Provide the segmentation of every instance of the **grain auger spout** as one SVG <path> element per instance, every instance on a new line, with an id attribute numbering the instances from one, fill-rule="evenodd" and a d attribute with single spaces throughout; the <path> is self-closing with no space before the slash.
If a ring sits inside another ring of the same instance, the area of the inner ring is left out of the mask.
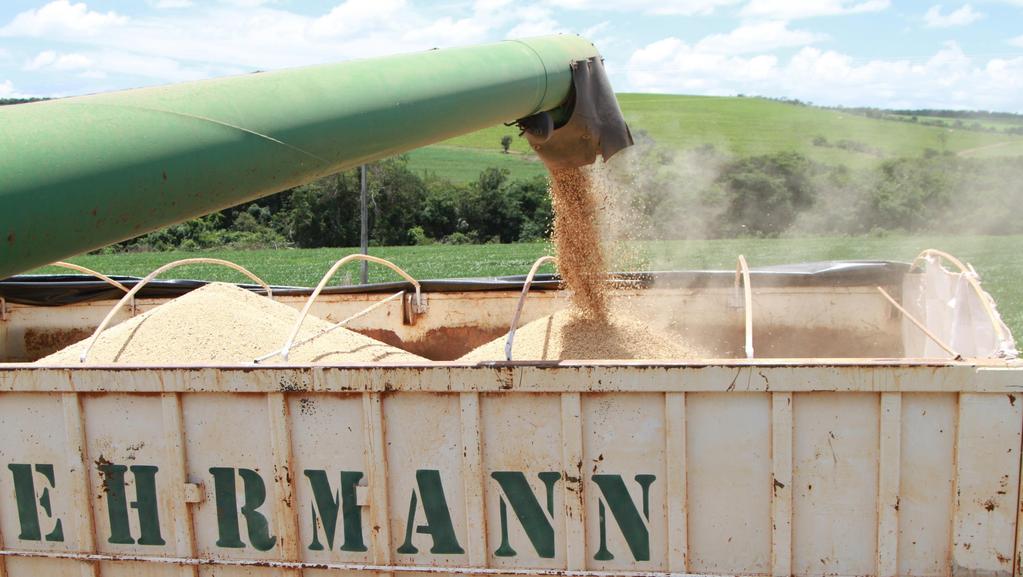
<path id="1" fill-rule="evenodd" d="M 605 158 L 632 142 L 594 46 L 578 36 L 559 35 L 450 49 L 23 104 L 0 108 L 0 279 L 188 219 L 259 198 L 346 169 L 500 123 L 522 120 L 531 143 L 550 167 L 593 163 L 598 152 Z"/>

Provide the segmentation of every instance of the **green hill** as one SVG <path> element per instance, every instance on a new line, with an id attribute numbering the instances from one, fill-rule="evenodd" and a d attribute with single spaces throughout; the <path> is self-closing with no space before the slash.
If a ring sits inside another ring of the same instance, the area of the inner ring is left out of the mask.
<path id="1" fill-rule="evenodd" d="M 969 156 L 1023 156 L 1023 135 L 933 126 L 908 122 L 891 114 L 876 119 L 849 111 L 821 108 L 759 98 L 632 94 L 618 94 L 622 110 L 634 133 L 647 135 L 659 145 L 674 149 L 688 149 L 710 144 L 721 150 L 746 155 L 795 150 L 823 163 L 865 167 L 887 158 L 922 155 L 926 149 L 945 150 Z M 524 139 L 517 137 L 517 128 L 499 125 L 412 152 L 409 156 L 411 166 L 418 171 L 430 171 L 457 181 L 472 180 L 485 166 L 507 167 L 515 177 L 527 177 L 544 171 Z M 501 153 L 500 139 L 505 135 L 515 136 L 509 154 Z"/>

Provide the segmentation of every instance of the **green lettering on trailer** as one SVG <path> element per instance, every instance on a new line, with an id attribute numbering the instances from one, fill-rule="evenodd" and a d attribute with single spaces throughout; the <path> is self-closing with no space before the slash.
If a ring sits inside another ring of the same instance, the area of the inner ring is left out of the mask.
<path id="1" fill-rule="evenodd" d="M 231 548 L 244 548 L 245 544 L 240 538 L 239 513 L 245 520 L 249 538 L 253 547 L 260 551 L 268 551 L 276 545 L 277 537 L 270 535 L 268 519 L 257 510 L 266 500 L 265 484 L 259 474 L 249 469 L 237 469 L 237 475 L 242 478 L 245 501 L 240 510 L 237 505 L 235 474 L 235 468 L 212 467 L 208 471 L 213 474 L 219 537 L 216 543 L 218 547 Z"/>
<path id="2" fill-rule="evenodd" d="M 636 562 L 650 560 L 649 531 L 647 524 L 649 517 L 649 489 L 656 477 L 652 475 L 636 475 L 635 479 L 642 489 L 643 510 L 642 517 L 631 497 L 621 475 L 596 474 L 592 478 L 600 489 L 603 497 L 598 503 L 599 547 L 594 560 L 612 560 L 614 556 L 608 549 L 606 543 L 606 522 L 605 503 L 610 510 Z"/>
<path id="3" fill-rule="evenodd" d="M 417 470 L 416 477 L 418 492 L 414 489 L 411 496 L 404 543 L 396 551 L 402 554 L 416 554 L 419 550 L 412 543 L 413 532 L 432 535 L 433 545 L 429 553 L 438 555 L 445 554 L 464 554 L 464 550 L 459 544 L 454 529 L 444 493 L 439 470 Z M 418 502 L 421 497 L 426 524 L 415 526 L 415 520 Z"/>
<path id="4" fill-rule="evenodd" d="M 45 477 L 50 487 L 44 487 L 37 502 L 33 475 L 33 466 L 29 464 L 9 464 L 8 468 L 12 473 L 20 526 L 20 532 L 18 536 L 20 540 L 38 541 L 42 540 L 39 518 L 38 507 L 42 508 L 47 517 L 53 518 L 50 489 L 55 489 L 55 478 L 53 464 L 35 464 L 34 470 Z M 45 540 L 51 542 L 62 542 L 64 539 L 61 519 L 55 519 L 54 529 L 45 536 Z"/>
<path id="5" fill-rule="evenodd" d="M 159 467 L 146 465 L 132 465 L 130 470 L 135 480 L 136 500 L 129 505 L 138 512 L 140 530 L 139 545 L 160 546 L 167 544 L 161 536 L 158 507 L 158 498 L 155 477 Z M 103 489 L 106 496 L 111 535 L 107 542 L 114 544 L 136 544 L 130 530 L 125 475 L 130 467 L 109 463 L 103 463 L 98 467 L 103 480 Z"/>
<path id="6" fill-rule="evenodd" d="M 339 511 L 342 518 L 344 539 L 340 551 L 361 552 L 367 551 L 363 537 L 361 508 L 357 504 L 356 487 L 363 476 L 362 472 L 340 471 L 340 490 L 332 492 L 326 472 L 322 470 L 305 470 L 304 474 L 308 478 L 314 499 L 311 505 L 313 539 L 308 548 L 312 550 L 325 550 L 320 540 L 317 519 L 321 519 L 327 543 L 327 548 L 333 549 Z"/>
<path id="7" fill-rule="evenodd" d="M 501 542 L 494 554 L 500 557 L 512 557 L 518 554 L 510 545 L 508 535 L 507 506 L 510 505 L 537 554 L 542 558 L 555 558 L 555 531 L 552 523 L 554 511 L 554 485 L 562 476 L 557 472 L 541 472 L 538 476 L 545 485 L 547 515 L 532 490 L 524 473 L 496 471 L 490 474 L 498 483 L 504 493 L 504 497 L 499 497 L 501 536 Z"/>

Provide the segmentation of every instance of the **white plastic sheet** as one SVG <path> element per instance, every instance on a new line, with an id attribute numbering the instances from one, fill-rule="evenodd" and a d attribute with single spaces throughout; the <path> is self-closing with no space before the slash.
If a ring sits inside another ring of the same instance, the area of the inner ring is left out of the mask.
<path id="1" fill-rule="evenodd" d="M 960 272 L 948 271 L 937 256 L 925 255 L 918 260 L 919 270 L 906 275 L 903 285 L 903 305 L 910 314 L 922 323 L 939 339 L 964 358 L 1015 358 L 1018 354 L 1011 332 L 999 316 L 993 300 L 987 292 L 979 289 L 979 276 L 971 269 Z M 905 317 L 902 323 L 903 339 L 906 357 L 947 358 L 950 354 Z"/>

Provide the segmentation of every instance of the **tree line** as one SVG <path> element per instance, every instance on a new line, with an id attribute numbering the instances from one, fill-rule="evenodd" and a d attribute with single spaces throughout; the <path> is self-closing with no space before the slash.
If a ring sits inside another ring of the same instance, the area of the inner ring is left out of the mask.
<path id="1" fill-rule="evenodd" d="M 646 141 L 623 153 L 632 156 L 621 164 L 629 169 L 612 170 L 607 195 L 614 200 L 615 210 L 628 216 L 629 239 L 670 239 L 807 235 L 854 235 L 888 233 L 983 234 L 1022 234 L 1023 220 L 1014 215 L 1023 204 L 1023 157 L 975 159 L 930 150 L 921 156 L 885 160 L 870 168 L 856 169 L 819 163 L 796 151 L 737 157 L 708 146 L 676 152 Z M 485 168 L 474 182 L 457 184 L 431 174 L 421 175 L 410 169 L 404 156 L 370 164 L 368 170 L 370 241 L 373 246 L 398 245 L 532 242 L 549 238 L 553 215 L 545 176 L 514 180 L 505 169 Z M 103 250 L 113 251 L 199 250 L 213 248 L 346 247 L 359 245 L 359 171 L 350 170 L 252 202 L 166 228 Z"/>

